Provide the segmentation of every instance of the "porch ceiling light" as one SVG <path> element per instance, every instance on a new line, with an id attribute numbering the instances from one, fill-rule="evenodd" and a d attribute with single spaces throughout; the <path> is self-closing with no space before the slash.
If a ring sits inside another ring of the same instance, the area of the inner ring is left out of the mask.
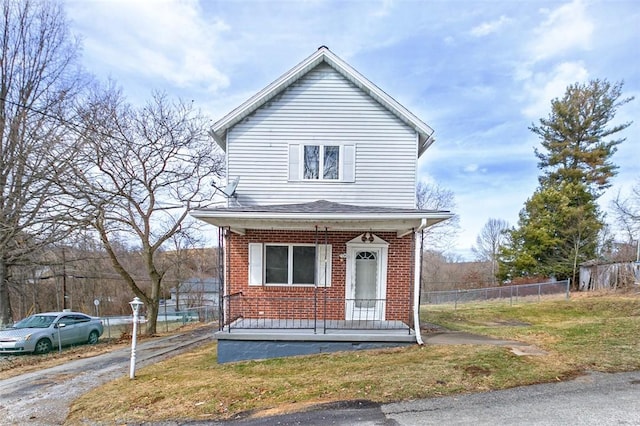
<path id="1" fill-rule="evenodd" d="M 374 241 L 374 237 L 373 236 L 370 232 L 367 232 L 363 234 L 361 238 L 363 243 L 371 243 Z"/>

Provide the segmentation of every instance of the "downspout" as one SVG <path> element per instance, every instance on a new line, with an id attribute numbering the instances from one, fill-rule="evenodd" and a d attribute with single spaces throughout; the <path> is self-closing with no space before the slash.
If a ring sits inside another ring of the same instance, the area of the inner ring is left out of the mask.
<path id="1" fill-rule="evenodd" d="M 416 240 L 418 233 L 422 234 L 422 230 L 427 227 L 427 220 L 423 218 L 420 227 L 413 233 L 414 247 L 414 304 L 413 308 L 414 318 L 414 328 L 416 336 L 416 342 L 420 345 L 424 345 L 421 335 L 420 326 L 419 310 L 420 306 L 420 290 L 422 255 L 422 237 L 420 245 L 416 243 Z"/>

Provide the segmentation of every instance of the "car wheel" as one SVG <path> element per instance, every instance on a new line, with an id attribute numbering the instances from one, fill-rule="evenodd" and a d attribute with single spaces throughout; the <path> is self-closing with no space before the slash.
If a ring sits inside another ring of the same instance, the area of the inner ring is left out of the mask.
<path id="1" fill-rule="evenodd" d="M 89 335 L 88 340 L 88 344 L 90 344 L 92 345 L 97 343 L 99 338 L 99 335 L 97 331 L 93 330 Z"/>
<path id="2" fill-rule="evenodd" d="M 37 354 L 45 354 L 50 352 L 52 348 L 51 340 L 47 339 L 41 339 L 36 343 L 34 353 Z"/>

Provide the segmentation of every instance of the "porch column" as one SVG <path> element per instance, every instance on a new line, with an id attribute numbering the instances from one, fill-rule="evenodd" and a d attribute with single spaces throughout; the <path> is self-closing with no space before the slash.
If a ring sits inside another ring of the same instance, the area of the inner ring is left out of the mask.
<path id="1" fill-rule="evenodd" d="M 426 226 L 426 222 L 423 218 L 423 226 L 421 226 L 417 232 L 413 232 L 414 252 L 414 329 L 416 337 L 416 341 L 419 345 L 423 345 L 424 343 L 421 336 L 419 312 L 420 306 L 420 287 L 421 275 L 422 253 L 423 249 L 422 244 L 423 238 L 420 238 L 421 244 L 415 243 L 419 231 L 422 236 L 424 226 Z"/>

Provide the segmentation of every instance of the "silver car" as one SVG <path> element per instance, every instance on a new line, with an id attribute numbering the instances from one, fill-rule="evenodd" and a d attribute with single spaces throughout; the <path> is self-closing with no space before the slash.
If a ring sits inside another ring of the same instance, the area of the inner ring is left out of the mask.
<path id="1" fill-rule="evenodd" d="M 103 331 L 103 325 L 100 319 L 76 312 L 50 312 L 32 315 L 16 323 L 11 327 L 0 331 L 0 353 L 31 353 L 42 354 L 50 352 L 54 347 L 85 343 L 96 344 Z"/>

